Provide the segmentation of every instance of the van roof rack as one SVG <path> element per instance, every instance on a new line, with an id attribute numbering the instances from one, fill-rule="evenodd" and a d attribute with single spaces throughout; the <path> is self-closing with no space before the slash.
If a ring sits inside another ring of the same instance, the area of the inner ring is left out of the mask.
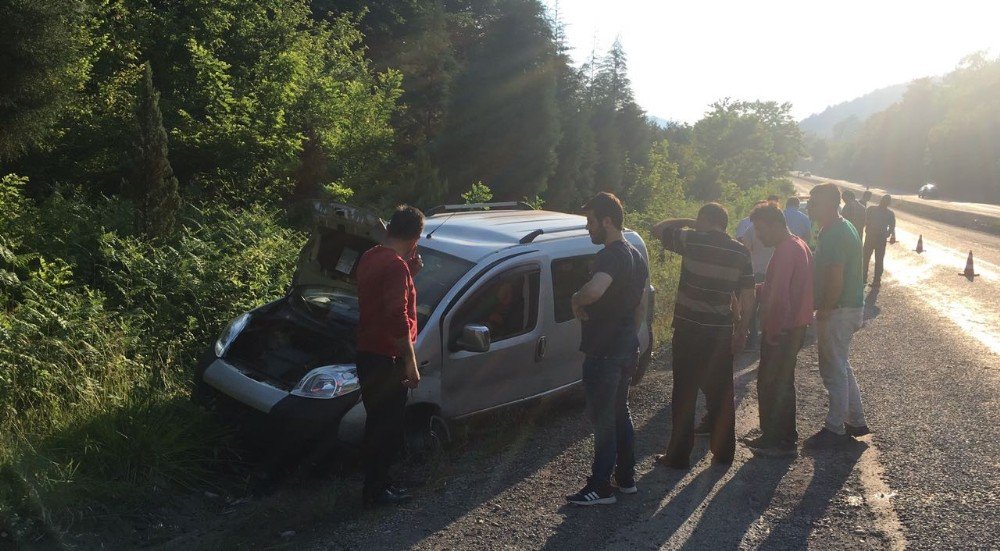
<path id="1" fill-rule="evenodd" d="M 467 212 L 481 210 L 537 210 L 531 205 L 522 201 L 513 201 L 509 202 L 489 202 L 483 203 L 439 205 L 428 210 L 426 215 L 431 216 L 444 213 L 450 213 Z"/>
<path id="2" fill-rule="evenodd" d="M 579 226 L 571 226 L 546 230 L 540 229 L 534 230 L 527 234 L 518 241 L 522 245 L 531 243 L 539 236 L 545 234 L 550 234 L 575 231 L 583 230 L 587 229 L 585 225 Z"/>

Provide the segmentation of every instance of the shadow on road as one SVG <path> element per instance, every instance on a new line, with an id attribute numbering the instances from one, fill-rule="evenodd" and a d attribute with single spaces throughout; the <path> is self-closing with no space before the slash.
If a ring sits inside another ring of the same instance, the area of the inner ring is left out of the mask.
<path id="1" fill-rule="evenodd" d="M 833 500 L 837 494 L 847 483 L 855 466 L 868 447 L 866 442 L 853 442 L 839 449 L 806 452 L 813 458 L 813 474 L 809 484 L 795 508 L 783 517 L 775 520 L 766 540 L 760 545 L 759 549 L 805 548 L 811 532 L 815 527 L 815 522 L 824 517 Z"/>
<path id="2" fill-rule="evenodd" d="M 870 290 L 865 300 L 864 313 L 864 319 L 868 320 L 876 318 L 881 312 L 881 308 L 877 305 L 877 301 L 880 290 L 880 287 L 872 287 Z"/>
<path id="3" fill-rule="evenodd" d="M 778 486 L 793 462 L 792 458 L 755 458 L 743 464 L 738 471 L 712 499 L 698 523 L 685 543 L 683 549 L 731 549 L 738 548 L 741 541 L 751 526 L 767 509 Z"/>

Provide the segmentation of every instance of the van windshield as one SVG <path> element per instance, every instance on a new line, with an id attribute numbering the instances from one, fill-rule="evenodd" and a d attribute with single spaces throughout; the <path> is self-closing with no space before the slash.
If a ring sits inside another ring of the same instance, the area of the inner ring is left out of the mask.
<path id="1" fill-rule="evenodd" d="M 420 246 L 419 250 L 424 266 L 414 279 L 417 293 L 417 310 L 418 326 L 421 331 L 429 318 L 443 298 L 459 279 L 467 273 L 474 265 L 473 263 L 444 253 Z"/>

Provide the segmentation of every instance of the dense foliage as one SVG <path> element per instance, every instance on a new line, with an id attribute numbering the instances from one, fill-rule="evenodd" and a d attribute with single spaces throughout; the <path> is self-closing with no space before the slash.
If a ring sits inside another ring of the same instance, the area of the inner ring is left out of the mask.
<path id="1" fill-rule="evenodd" d="M 633 98 L 623 44 L 577 68 L 569 59 L 560 26 L 536 0 L 235 1 L 56 0 L 50 3 L 15 0 L 0 7 L 3 23 L 19 30 L 0 34 L 0 57 L 6 78 L 0 84 L 0 206 L 0 533 L 59 539 L 58 526 L 71 520 L 72 496 L 122 495 L 120 490 L 193 484 L 227 448 L 224 430 L 188 401 L 191 368 L 224 324 L 238 314 L 282 295 L 304 236 L 301 206 L 318 197 L 348 200 L 379 210 L 404 201 L 427 207 L 442 201 L 521 200 L 551 209 L 574 209 L 599 189 L 623 196 L 631 225 L 645 234 L 658 218 L 693 214 L 699 199 L 723 200 L 738 213 L 795 162 L 800 138 L 783 103 L 721 101 L 695 126 L 654 127 Z M 676 258 L 654 256 L 654 282 L 661 290 L 660 319 L 667 320 L 677 271 Z"/>
<path id="2" fill-rule="evenodd" d="M 1000 202 L 1000 58 L 990 59 L 980 53 L 968 57 L 955 71 L 938 80 L 924 79 L 912 82 L 898 103 L 868 119 L 863 125 L 849 121 L 835 129 L 831 140 L 812 138 L 809 142 L 809 159 L 803 167 L 828 175 L 895 189 L 917 190 L 924 183 L 936 181 L 946 196 L 973 201 Z"/>

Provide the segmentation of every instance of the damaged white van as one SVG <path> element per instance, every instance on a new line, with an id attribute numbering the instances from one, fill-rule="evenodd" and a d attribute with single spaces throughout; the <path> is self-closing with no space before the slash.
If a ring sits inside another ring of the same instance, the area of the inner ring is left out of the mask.
<path id="1" fill-rule="evenodd" d="M 412 426 L 443 439 L 449 421 L 569 389 L 581 381 L 583 355 L 578 351 L 581 329 L 571 310 L 570 298 L 589 278 L 589 264 L 600 247 L 591 243 L 583 216 L 534 209 L 519 202 L 437 207 L 430 212 L 418 247 L 425 266 L 416 277 L 419 333 L 415 346 L 422 377 L 419 387 L 409 393 L 408 416 Z M 253 417 L 282 436 L 318 440 L 355 441 L 360 438 L 364 417 L 355 365 L 355 330 L 359 319 L 354 275 L 362 253 L 382 239 L 386 224 L 375 215 L 340 203 L 316 206 L 314 231 L 301 253 L 292 285 L 285 297 L 237 317 L 225 329 L 197 367 L 195 395 L 203 402 Z M 638 380 L 648 364 L 652 348 L 651 325 L 655 295 L 651 286 L 639 335 L 641 350 Z M 625 237 L 648 259 L 646 246 L 638 234 L 626 229 Z"/>

